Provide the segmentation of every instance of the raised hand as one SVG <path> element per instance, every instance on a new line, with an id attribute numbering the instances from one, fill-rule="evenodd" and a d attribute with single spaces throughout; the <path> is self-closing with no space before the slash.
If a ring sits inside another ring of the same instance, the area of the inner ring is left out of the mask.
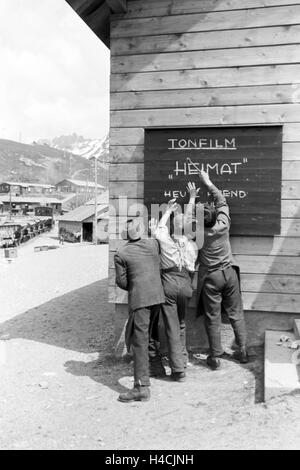
<path id="1" fill-rule="evenodd" d="M 200 190 L 200 188 L 196 188 L 196 187 L 195 183 L 189 182 L 187 186 L 187 190 L 190 195 L 190 198 L 196 199 Z"/>
<path id="2" fill-rule="evenodd" d="M 175 198 L 171 200 L 170 200 L 167 205 L 167 212 L 171 213 L 176 212 L 179 206 L 178 205 L 176 202 L 176 198 Z"/>

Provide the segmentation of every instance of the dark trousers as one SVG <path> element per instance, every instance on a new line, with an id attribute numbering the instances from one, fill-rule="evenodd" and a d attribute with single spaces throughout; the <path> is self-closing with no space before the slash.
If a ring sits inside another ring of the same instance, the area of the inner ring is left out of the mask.
<path id="1" fill-rule="evenodd" d="M 192 295 L 191 279 L 189 273 L 186 271 L 178 272 L 176 271 L 162 272 L 162 279 L 166 302 L 161 307 L 162 315 L 165 327 L 165 332 L 167 341 L 170 365 L 172 372 L 183 372 L 186 367 L 188 358 L 186 347 L 186 330 L 185 319 L 188 300 Z"/>
<path id="2" fill-rule="evenodd" d="M 157 343 L 153 338 L 154 329 L 157 328 L 158 317 L 160 310 L 160 305 L 156 305 L 154 306 L 141 308 L 134 311 L 130 314 L 133 315 L 131 344 L 133 356 L 134 368 L 134 385 L 150 386 L 149 371 L 149 359 L 157 357 Z"/>
<path id="3" fill-rule="evenodd" d="M 239 348 L 244 348 L 246 344 L 246 332 L 240 287 L 238 277 L 235 269 L 231 266 L 224 269 L 219 269 L 208 274 L 204 282 L 202 293 L 202 299 L 205 316 L 205 324 L 209 342 L 211 355 L 215 357 L 222 355 L 223 351 L 221 343 L 221 324 L 222 326 L 221 309 L 228 315 L 229 320 L 234 331 L 236 343 Z"/>

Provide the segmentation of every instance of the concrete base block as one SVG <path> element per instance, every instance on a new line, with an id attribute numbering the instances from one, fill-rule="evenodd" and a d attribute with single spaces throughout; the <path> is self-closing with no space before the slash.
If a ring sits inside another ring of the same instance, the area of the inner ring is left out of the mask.
<path id="1" fill-rule="evenodd" d="M 264 391 L 265 401 L 278 396 L 293 392 L 300 389 L 300 357 L 299 360 L 299 364 L 297 359 L 300 351 L 288 348 L 288 342 L 280 343 L 280 337 L 284 335 L 288 336 L 294 342 L 296 338 L 292 331 L 288 332 L 284 331 L 266 331 L 265 336 L 265 378 Z"/>
<path id="2" fill-rule="evenodd" d="M 296 339 L 300 340 L 300 319 L 295 319 L 294 322 L 294 328 L 293 328 Z"/>

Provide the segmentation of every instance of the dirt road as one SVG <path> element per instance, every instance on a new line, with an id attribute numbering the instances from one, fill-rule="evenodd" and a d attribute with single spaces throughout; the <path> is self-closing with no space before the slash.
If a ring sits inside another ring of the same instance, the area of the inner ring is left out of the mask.
<path id="1" fill-rule="evenodd" d="M 60 245 L 57 238 L 57 233 L 54 229 L 52 232 L 43 234 L 18 248 L 18 257 L 9 261 L 4 258 L 4 250 L 0 250 L 0 277 L 1 281 L 0 300 L 0 322 L 29 309 L 40 305 L 49 300 L 107 277 L 107 245 L 94 246 L 89 244 L 68 244 Z M 46 245 L 57 249 L 46 251 L 35 252 L 33 248 Z"/>

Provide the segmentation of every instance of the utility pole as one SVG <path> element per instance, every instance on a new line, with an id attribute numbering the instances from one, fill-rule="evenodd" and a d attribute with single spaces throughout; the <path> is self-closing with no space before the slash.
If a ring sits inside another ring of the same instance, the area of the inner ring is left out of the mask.
<path id="1" fill-rule="evenodd" d="M 69 173 L 71 176 L 72 172 L 72 153 L 70 152 L 68 152 L 69 160 Z"/>
<path id="2" fill-rule="evenodd" d="M 88 174 L 87 173 L 86 179 L 85 194 L 85 204 L 88 200 L 88 188 L 89 190 L 88 182 L 89 182 L 88 178 Z"/>
<path id="3" fill-rule="evenodd" d="M 10 195 L 9 210 L 9 220 L 11 220 L 12 214 L 12 197 L 11 186 L 10 184 L 10 189 L 9 193 Z"/>
<path id="4" fill-rule="evenodd" d="M 98 205 L 97 200 L 98 202 L 98 185 L 97 166 L 97 158 L 95 155 L 95 165 L 94 169 L 95 173 L 95 211 L 94 230 L 94 242 L 97 247 L 97 213 Z"/>

